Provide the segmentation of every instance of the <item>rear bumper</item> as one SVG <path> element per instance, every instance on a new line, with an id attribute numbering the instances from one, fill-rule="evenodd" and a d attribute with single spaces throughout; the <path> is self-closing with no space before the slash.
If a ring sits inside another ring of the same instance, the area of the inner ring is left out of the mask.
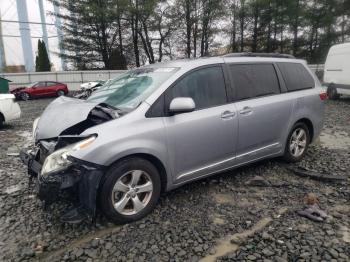
<path id="1" fill-rule="evenodd" d="M 23 151 L 20 152 L 20 157 L 23 163 L 27 166 L 29 175 L 35 178 L 37 197 L 44 202 L 46 206 L 58 201 L 62 198 L 64 192 L 69 191 L 73 193 L 73 197 L 72 200 L 78 198 L 78 206 L 81 210 L 83 208 L 90 217 L 94 218 L 96 214 L 96 203 L 98 190 L 101 179 L 104 173 L 104 168 L 81 161 L 77 159 L 72 159 L 73 164 L 66 169 L 60 172 L 51 174 L 44 176 L 41 175 L 42 164 L 39 161 L 40 149 L 33 149 L 35 150 Z"/>

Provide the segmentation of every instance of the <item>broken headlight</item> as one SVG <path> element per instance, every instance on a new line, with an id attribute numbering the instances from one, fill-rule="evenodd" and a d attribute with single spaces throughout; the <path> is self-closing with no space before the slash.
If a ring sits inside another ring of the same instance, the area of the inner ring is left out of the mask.
<path id="1" fill-rule="evenodd" d="M 64 170 L 69 167 L 72 163 L 68 158 L 68 157 L 72 152 L 80 150 L 87 147 L 88 146 L 96 139 L 96 136 L 92 136 L 88 138 L 74 144 L 67 146 L 56 151 L 49 155 L 45 160 L 42 168 L 41 173 L 42 176 L 46 176 L 51 173 L 55 173 Z"/>

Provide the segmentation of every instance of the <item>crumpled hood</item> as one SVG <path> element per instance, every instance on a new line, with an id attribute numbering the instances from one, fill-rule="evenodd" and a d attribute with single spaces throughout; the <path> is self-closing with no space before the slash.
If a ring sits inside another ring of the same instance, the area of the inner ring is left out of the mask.
<path id="1" fill-rule="evenodd" d="M 99 103 L 93 103 L 78 99 L 61 96 L 50 103 L 41 116 L 36 129 L 36 134 L 35 138 L 36 141 L 50 138 L 54 138 L 60 135 L 63 131 L 72 126 L 87 119 L 88 116 L 91 110 L 96 107 Z"/>

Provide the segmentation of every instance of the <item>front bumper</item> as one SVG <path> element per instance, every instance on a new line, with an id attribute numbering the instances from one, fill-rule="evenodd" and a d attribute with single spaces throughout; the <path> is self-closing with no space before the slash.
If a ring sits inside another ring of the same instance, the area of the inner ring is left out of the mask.
<path id="1" fill-rule="evenodd" d="M 86 212 L 88 216 L 94 219 L 96 215 L 96 203 L 98 190 L 101 179 L 104 173 L 104 167 L 100 166 L 76 159 L 71 159 L 73 164 L 65 170 L 45 176 L 41 175 L 42 162 L 40 154 L 40 149 L 37 148 L 32 150 L 20 152 L 20 157 L 24 164 L 26 164 L 28 168 L 28 173 L 31 177 L 35 177 L 36 187 L 37 194 L 40 200 L 44 201 L 45 206 L 49 205 L 59 200 L 65 191 L 72 191 L 74 196 L 78 198 L 78 203 L 77 208 Z"/>

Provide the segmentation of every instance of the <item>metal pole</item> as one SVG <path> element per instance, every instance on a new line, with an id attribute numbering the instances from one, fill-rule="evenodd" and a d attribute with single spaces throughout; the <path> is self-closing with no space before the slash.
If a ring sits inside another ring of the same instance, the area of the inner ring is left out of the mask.
<path id="1" fill-rule="evenodd" d="M 46 46 L 47 51 L 50 62 L 51 61 L 50 57 L 49 44 L 47 31 L 46 22 L 44 7 L 43 0 L 38 0 L 40 13 L 41 21 L 42 28 L 43 40 Z"/>
<path id="2" fill-rule="evenodd" d="M 6 65 L 6 61 L 4 47 L 2 34 L 2 30 L 1 15 L 1 10 L 0 13 L 0 72 L 1 72 L 5 69 Z"/>
<path id="3" fill-rule="evenodd" d="M 19 26 L 20 31 L 21 35 L 22 48 L 23 52 L 26 71 L 29 72 L 34 71 L 34 64 L 33 51 L 31 39 L 30 28 L 28 23 L 20 23 Z M 28 20 L 27 7 L 26 0 L 16 0 L 17 6 L 18 17 L 19 21 L 23 21 L 27 22 Z"/>
<path id="4" fill-rule="evenodd" d="M 64 55 L 65 53 L 63 48 L 62 47 L 63 40 L 61 20 L 59 16 L 60 14 L 59 6 L 54 3 L 55 22 L 56 30 L 57 28 L 59 46 L 60 52 L 60 54 Z M 66 71 L 67 69 L 65 58 L 61 57 L 61 66 L 63 71 Z"/>

